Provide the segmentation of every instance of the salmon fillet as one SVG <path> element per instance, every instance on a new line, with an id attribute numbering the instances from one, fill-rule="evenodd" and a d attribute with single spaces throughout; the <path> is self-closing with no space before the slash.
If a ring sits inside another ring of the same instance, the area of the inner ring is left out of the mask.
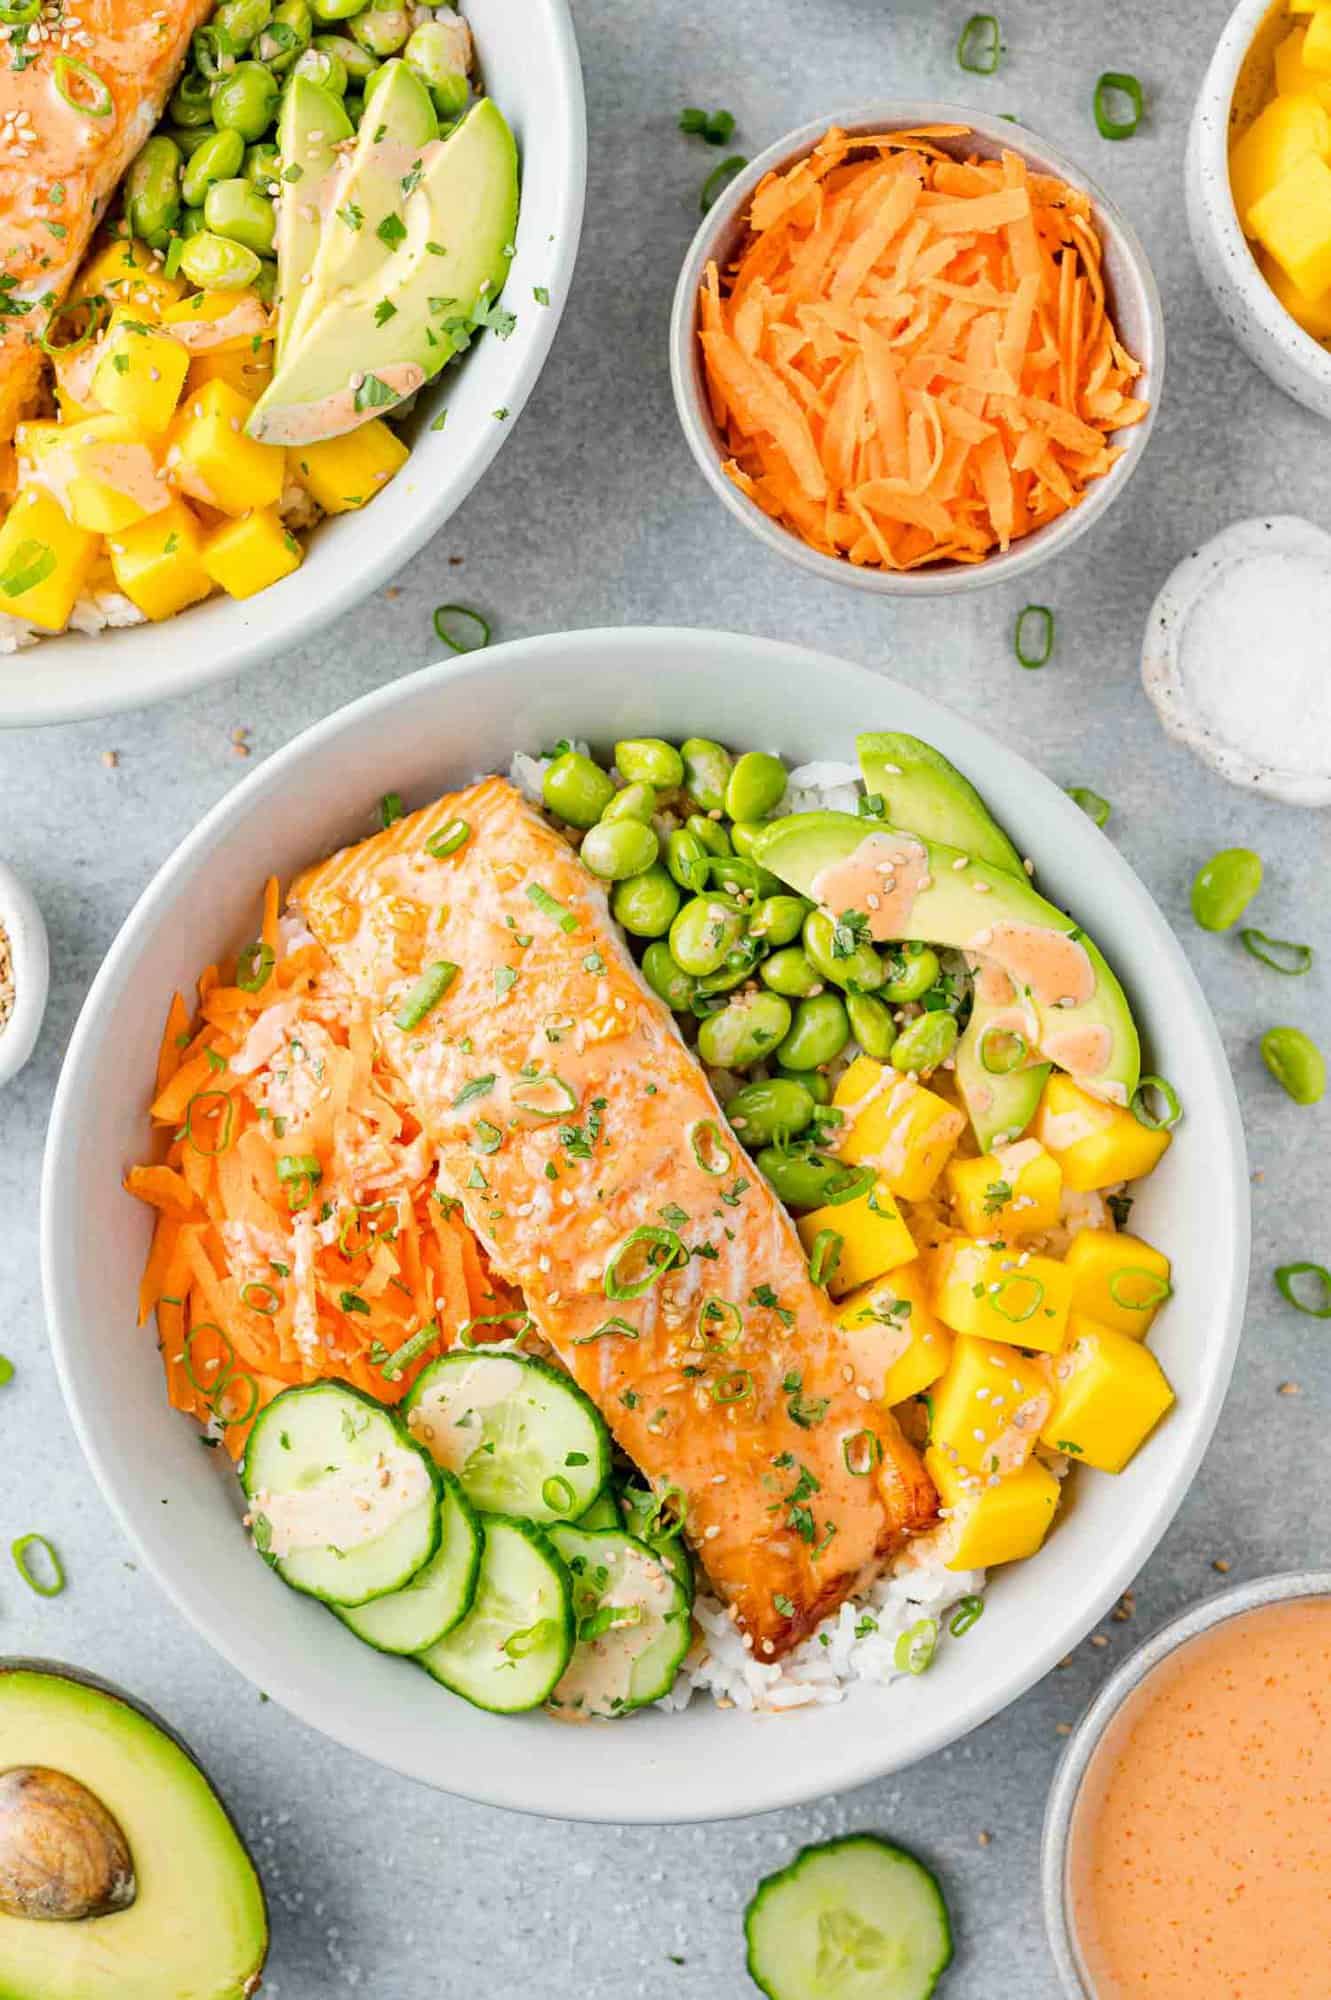
<path id="1" fill-rule="evenodd" d="M 604 893 L 567 843 L 505 782 L 491 778 L 413 815 L 302 876 L 291 892 L 307 923 L 358 991 L 373 996 L 375 1035 L 439 1152 L 439 1175 L 502 1278 L 521 1289 L 538 1330 L 602 1411 L 617 1441 L 657 1487 L 677 1490 L 688 1536 L 713 1586 L 764 1659 L 788 1651 L 936 1515 L 936 1494 L 917 1456 L 875 1394 L 887 1360 L 841 1330 L 824 1293 L 812 1285 L 793 1223 L 728 1129 L 712 1090 L 661 1001 L 645 987 L 610 918 Z M 442 960 L 459 967 L 444 995 L 415 1027 L 396 1023 L 423 969 Z M 456 852 L 433 859 L 426 843 L 459 818 L 471 831 Z"/>
<path id="2" fill-rule="evenodd" d="M 38 22 L 25 32 L 14 27 L 0 46 L 0 448 L 10 441 L 17 421 L 34 405 L 44 359 L 38 343 L 52 309 L 64 301 L 96 226 L 109 209 L 117 184 L 155 125 L 178 74 L 194 30 L 212 11 L 211 0 L 67 0 L 56 10 L 48 2 Z M 86 112 L 66 100 L 68 94 L 94 108 Z"/>

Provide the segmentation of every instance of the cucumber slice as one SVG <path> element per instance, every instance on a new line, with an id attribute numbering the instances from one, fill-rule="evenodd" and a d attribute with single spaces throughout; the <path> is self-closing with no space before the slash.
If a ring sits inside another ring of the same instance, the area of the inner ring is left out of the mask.
<path id="1" fill-rule="evenodd" d="M 438 1472 L 444 1490 L 440 1506 L 440 1543 L 433 1558 L 401 1589 L 356 1608 L 332 1607 L 338 1617 L 360 1638 L 378 1650 L 395 1655 L 418 1655 L 454 1628 L 469 1611 L 475 1595 L 483 1540 L 480 1522 L 457 1481 L 448 1472 Z"/>
<path id="2" fill-rule="evenodd" d="M 571 1578 L 578 1641 L 567 1669 L 549 1700 L 552 1709 L 577 1717 L 613 1718 L 656 1700 L 669 1691 L 691 1639 L 690 1603 L 670 1568 L 658 1553 L 624 1531 L 587 1532 L 578 1527 L 555 1527 L 549 1535 Z"/>
<path id="3" fill-rule="evenodd" d="M 872 1835 L 859 1834 L 804 1848 L 789 1866 L 761 1882 L 745 1914 L 748 1972 L 767 2000 L 928 2000 L 953 1954 L 947 1906 L 935 1877 L 913 1855 Z"/>
<path id="4" fill-rule="evenodd" d="M 455 1473 L 474 1506 L 483 1511 L 513 1516 L 541 1524 L 576 1521 L 598 1497 L 609 1478 L 611 1459 L 610 1435 L 596 1407 L 568 1376 L 548 1364 L 523 1355 L 454 1349 L 422 1371 L 403 1406 L 409 1430 L 442 1467 Z"/>
<path id="5" fill-rule="evenodd" d="M 634 1485 L 627 1485 L 620 1489 L 619 1504 L 625 1529 L 648 1547 L 664 1561 L 685 1593 L 688 1606 L 692 1607 L 695 1591 L 695 1578 L 692 1558 L 679 1530 L 669 1533 L 660 1531 L 661 1514 L 657 1496 L 649 1489 Z M 585 1528 L 591 1524 L 584 1520 L 576 1525 Z"/>
<path id="6" fill-rule="evenodd" d="M 284 1390 L 260 1413 L 250 1432 L 240 1472 L 257 1548 L 290 1586 L 331 1604 L 353 1607 L 402 1589 L 433 1556 L 439 1542 L 439 1484 L 435 1467 L 394 1412 L 341 1381 L 327 1380 Z"/>
<path id="7" fill-rule="evenodd" d="M 484 1542 L 475 1597 L 470 1612 L 452 1632 L 417 1656 L 422 1666 L 441 1684 L 479 1708 L 498 1713 L 516 1713 L 543 1704 L 563 1674 L 573 1651 L 574 1633 L 571 1589 L 567 1571 L 543 1531 L 528 1522 L 493 1515 L 482 1522 Z"/>
<path id="8" fill-rule="evenodd" d="M 617 1529 L 623 1526 L 620 1509 L 613 1491 L 608 1485 L 574 1525 L 586 1531 Z"/>

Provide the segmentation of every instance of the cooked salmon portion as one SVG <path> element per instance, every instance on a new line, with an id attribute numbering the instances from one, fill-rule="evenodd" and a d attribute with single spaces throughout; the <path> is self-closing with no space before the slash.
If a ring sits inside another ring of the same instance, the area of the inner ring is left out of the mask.
<path id="1" fill-rule="evenodd" d="M 11 439 L 16 423 L 33 405 L 44 358 L 38 344 L 52 310 L 65 300 L 94 229 L 110 208 L 115 188 L 154 126 L 181 68 L 193 31 L 212 11 L 211 0 L 62 0 L 48 2 L 35 24 L 7 29 L 0 45 L 0 447 Z"/>
<path id="2" fill-rule="evenodd" d="M 707 1577 L 764 1659 L 786 1652 L 936 1515 L 936 1494 L 919 1460 L 876 1395 L 886 1363 L 839 1328 L 824 1293 L 812 1285 L 792 1222 L 730 1131 L 707 1080 L 660 1000 L 645 987 L 610 918 L 604 893 L 567 843 L 505 782 L 491 778 L 407 818 L 304 875 L 292 890 L 307 923 L 358 991 L 371 995 L 378 1043 L 439 1152 L 440 1185 L 462 1208 L 500 1276 L 520 1288 L 538 1330 L 603 1412 L 618 1442 L 659 1490 L 671 1488 Z"/>

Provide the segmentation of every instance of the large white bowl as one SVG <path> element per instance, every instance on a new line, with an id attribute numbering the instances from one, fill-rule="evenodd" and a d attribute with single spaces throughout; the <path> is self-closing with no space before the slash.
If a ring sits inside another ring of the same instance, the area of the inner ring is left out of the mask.
<path id="1" fill-rule="evenodd" d="M 79 1439 L 120 1522 L 176 1604 L 235 1666 L 308 1722 L 368 1756 L 445 1790 L 550 1816 L 649 1821 L 703 1819 L 772 1808 L 853 1786 L 949 1744 L 1019 1695 L 1075 1645 L 1137 1573 L 1185 1494 L 1217 1420 L 1235 1354 L 1248 1261 L 1248 1204 L 1242 1131 L 1225 1059 L 1202 993 L 1163 917 L 1115 849 L 1050 780 L 947 709 L 886 679 L 805 649 L 732 634 L 625 628 L 530 639 L 392 683 L 310 729 L 234 789 L 176 851 L 133 910 L 96 979 L 69 1047 L 52 1118 L 43 1179 L 43 1274 L 54 1352 Z M 623 734 L 708 735 L 739 745 L 767 745 L 794 759 L 852 756 L 855 732 L 870 727 L 908 729 L 934 742 L 975 780 L 1022 850 L 1038 860 L 1042 886 L 1087 925 L 1125 978 L 1152 1067 L 1173 1080 L 1188 1113 L 1165 1163 L 1144 1189 L 1133 1219 L 1173 1257 L 1177 1292 L 1152 1341 L 1178 1392 L 1178 1406 L 1122 1478 L 1085 1476 L 1040 1559 L 999 1574 L 983 1621 L 920 1679 L 884 1692 L 861 1687 L 843 1704 L 765 1721 L 697 1702 L 681 1715 L 650 1711 L 619 1724 L 569 1730 L 542 1716 L 503 1720 L 469 1710 L 414 1668 L 376 1654 L 258 1563 L 239 1527 L 235 1488 L 222 1454 L 199 1451 L 193 1427 L 167 1407 L 152 1334 L 133 1330 L 136 1288 L 150 1233 L 146 1211 L 120 1191 L 121 1173 L 142 1151 L 159 1028 L 172 990 L 252 933 L 261 879 L 295 869 L 371 829 L 373 801 L 392 788 L 414 804 L 508 761 L 513 750 L 580 735 L 605 746 Z"/>
<path id="2" fill-rule="evenodd" d="M 521 208 L 504 300 L 518 320 L 506 342 L 488 334 L 425 391 L 402 433 L 413 449 L 404 470 L 364 510 L 325 520 L 310 538 L 305 559 L 294 574 L 248 601 L 217 597 L 163 623 L 103 632 L 95 638 L 65 634 L 0 659 L 0 728 L 76 719 L 142 706 L 235 673 L 305 641 L 398 572 L 460 506 L 510 433 L 546 360 L 570 289 L 581 227 L 586 171 L 586 125 L 581 69 L 567 0 L 463 0 L 485 85 L 514 128 L 522 165 Z M 444 407 L 448 422 L 438 431 L 430 426 Z M 548 307 L 534 301 L 538 286 L 549 292 Z"/>

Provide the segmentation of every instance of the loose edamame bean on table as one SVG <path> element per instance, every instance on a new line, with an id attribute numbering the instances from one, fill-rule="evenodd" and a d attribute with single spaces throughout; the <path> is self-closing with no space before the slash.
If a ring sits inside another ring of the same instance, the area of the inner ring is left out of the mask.
<path id="1" fill-rule="evenodd" d="M 875 991 L 883 986 L 887 975 L 883 959 L 870 943 L 854 941 L 843 925 L 837 923 L 822 909 L 814 909 L 806 917 L 802 932 L 804 949 L 823 977 L 839 987 L 867 992 Z"/>
<path id="2" fill-rule="evenodd" d="M 209 230 L 247 247 L 261 256 L 272 252 L 276 229 L 276 215 L 272 201 L 243 178 L 232 178 L 214 182 L 208 189 L 204 204 L 205 220 Z"/>
<path id="3" fill-rule="evenodd" d="M 125 213 L 134 234 L 146 241 L 165 234 L 177 220 L 181 205 L 181 151 L 173 140 L 164 134 L 157 134 L 147 140 L 129 169 L 125 184 Z"/>
<path id="4" fill-rule="evenodd" d="M 661 938 L 669 929 L 681 901 L 680 891 L 665 869 L 657 863 L 630 878 L 618 881 L 612 896 L 611 909 L 615 920 L 632 935 L 647 938 Z"/>
<path id="5" fill-rule="evenodd" d="M 733 762 L 723 746 L 709 739 L 689 738 L 681 746 L 685 787 L 704 812 L 720 811 L 725 808 L 725 797 Z"/>
<path id="6" fill-rule="evenodd" d="M 190 207 L 203 207 L 209 187 L 219 181 L 232 178 L 239 173 L 244 159 L 245 143 L 239 132 L 231 129 L 211 132 L 190 158 L 182 174 L 182 190 L 185 201 Z"/>
<path id="7" fill-rule="evenodd" d="M 804 998 L 823 992 L 824 984 L 821 976 L 800 946 L 788 945 L 774 951 L 759 965 L 759 975 L 764 984 L 776 992 L 795 998 Z"/>
<path id="8" fill-rule="evenodd" d="M 788 1002 L 779 995 L 769 992 L 756 992 L 738 997 L 720 1011 L 707 1017 L 699 1026 L 698 1050 L 703 1061 L 716 1067 L 743 1069 L 760 1060 L 786 1037 L 791 1021 L 791 1010 Z"/>
<path id="9" fill-rule="evenodd" d="M 887 965 L 887 979 L 881 990 L 883 999 L 896 1006 L 917 1000 L 937 982 L 941 971 L 939 957 L 928 945 L 913 942 L 890 949 Z"/>
<path id="10" fill-rule="evenodd" d="M 761 821 L 773 810 L 785 793 L 787 782 L 786 770 L 780 759 L 760 751 L 746 751 L 734 764 L 726 784 L 724 809 L 733 821 Z"/>
<path id="11" fill-rule="evenodd" d="M 919 1015 L 892 1042 L 889 1058 L 893 1068 L 903 1073 L 924 1074 L 931 1072 L 952 1055 L 957 1045 L 958 1033 L 956 1019 L 950 1012 L 938 1011 Z"/>
<path id="12" fill-rule="evenodd" d="M 846 1007 L 839 994 L 826 992 L 799 1001 L 790 1030 L 776 1053 L 783 1067 L 796 1071 L 813 1070 L 834 1060 L 849 1039 L 850 1029 Z"/>
<path id="13" fill-rule="evenodd" d="M 1268 1069 L 1296 1103 L 1307 1106 L 1319 1102 L 1326 1091 L 1326 1061 L 1319 1047 L 1302 1029 L 1289 1026 L 1277 1026 L 1266 1031 L 1261 1040 L 1261 1053 Z"/>
<path id="14" fill-rule="evenodd" d="M 1257 894 L 1262 882 L 1263 869 L 1260 856 L 1250 849 L 1231 848 L 1216 852 L 1199 870 L 1192 885 L 1191 904 L 1196 922 L 1207 931 L 1220 932 L 1230 929 Z"/>
<path id="15" fill-rule="evenodd" d="M 695 895 L 682 906 L 672 923 L 669 935 L 670 950 L 681 969 L 697 978 L 719 972 L 745 933 L 745 916 L 739 906 L 721 894 Z"/>
<path id="16" fill-rule="evenodd" d="M 674 1012 L 689 1013 L 697 986 L 696 980 L 676 963 L 669 946 L 661 939 L 647 945 L 642 962 L 642 972 L 649 985 Z"/>
<path id="17" fill-rule="evenodd" d="M 585 753 L 569 750 L 556 757 L 545 770 L 542 786 L 543 801 L 548 809 L 567 824 L 587 830 L 595 825 L 615 795 L 615 788 L 608 774 Z"/>
<path id="18" fill-rule="evenodd" d="M 684 765 L 679 752 L 665 740 L 654 738 L 621 739 L 614 745 L 614 762 L 627 783 L 645 783 L 661 791 L 676 790 L 683 781 Z"/>
<path id="19" fill-rule="evenodd" d="M 686 828 L 678 828 L 671 831 L 666 841 L 666 865 L 673 879 L 684 889 L 697 893 L 706 888 L 710 872 L 708 851 L 696 834 Z"/>
<path id="20" fill-rule="evenodd" d="M 633 819 L 650 825 L 656 809 L 656 795 L 654 789 L 647 783 L 629 783 L 616 792 L 602 813 L 602 820 Z"/>
<path id="21" fill-rule="evenodd" d="M 868 994 L 850 994 L 845 1001 L 853 1038 L 865 1054 L 879 1061 L 887 1061 L 897 1036 L 896 1026 L 890 1009 L 879 997 Z"/>
<path id="22" fill-rule="evenodd" d="M 260 275 L 261 261 L 258 255 L 246 246 L 216 234 L 205 228 L 187 239 L 181 254 L 180 267 L 189 283 L 201 289 L 242 289 L 254 284 Z"/>
<path id="23" fill-rule="evenodd" d="M 243 140 L 249 141 L 261 139 L 271 126 L 278 107 L 279 87 L 274 76 L 264 65 L 252 60 L 240 63 L 218 83 L 212 98 L 213 121 L 219 129 L 230 129 L 239 133 Z"/>
<path id="24" fill-rule="evenodd" d="M 623 882 L 640 875 L 654 864 L 658 857 L 659 845 L 656 833 L 650 826 L 633 819 L 603 820 L 587 831 L 580 850 L 582 861 L 592 872 L 607 881 Z"/>
<path id="25" fill-rule="evenodd" d="M 773 1078 L 744 1085 L 725 1105 L 727 1117 L 746 1147 L 751 1151 L 782 1138 L 796 1137 L 812 1122 L 815 1108 L 814 1096 L 802 1082 L 783 1078 Z"/>

